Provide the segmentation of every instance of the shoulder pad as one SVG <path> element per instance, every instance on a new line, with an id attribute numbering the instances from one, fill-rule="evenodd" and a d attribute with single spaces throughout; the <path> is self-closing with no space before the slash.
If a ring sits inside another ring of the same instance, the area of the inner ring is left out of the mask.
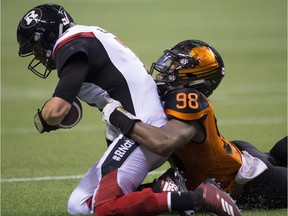
<path id="1" fill-rule="evenodd" d="M 203 94 L 196 90 L 191 88 L 183 88 L 174 91 L 168 94 L 166 98 L 164 100 L 164 109 L 168 119 L 178 119 L 184 121 L 193 121 L 199 119 L 205 115 L 206 114 L 205 110 L 209 107 L 209 103 L 208 100 Z"/>
<path id="2" fill-rule="evenodd" d="M 72 40 L 68 41 L 60 46 L 56 47 L 58 49 L 56 50 L 55 48 L 54 55 L 54 60 L 56 64 L 56 68 L 60 71 L 64 65 L 67 60 L 73 55 L 80 52 L 85 53 L 88 57 L 88 52 L 86 44 L 90 42 L 87 41 L 87 38 L 75 38 Z"/>

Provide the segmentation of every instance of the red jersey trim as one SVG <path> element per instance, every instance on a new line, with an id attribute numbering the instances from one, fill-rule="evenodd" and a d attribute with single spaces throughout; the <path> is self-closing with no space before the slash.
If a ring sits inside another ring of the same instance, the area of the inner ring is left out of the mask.
<path id="1" fill-rule="evenodd" d="M 60 47 L 61 47 L 68 42 L 77 38 L 84 38 L 82 37 L 91 38 L 95 38 L 95 34 L 94 36 L 93 32 L 81 32 L 76 34 L 75 34 L 68 37 L 64 39 L 58 44 L 57 45 L 54 50 L 53 55 L 53 57 L 51 58 L 55 59 L 55 58 Z"/>

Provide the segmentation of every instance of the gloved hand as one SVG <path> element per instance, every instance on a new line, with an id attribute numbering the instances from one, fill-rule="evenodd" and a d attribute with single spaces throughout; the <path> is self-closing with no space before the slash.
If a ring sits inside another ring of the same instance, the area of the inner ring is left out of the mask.
<path id="1" fill-rule="evenodd" d="M 109 98 L 108 97 L 107 102 L 106 106 L 103 108 L 102 113 L 102 119 L 106 124 L 108 124 L 106 123 L 111 124 L 109 120 L 110 118 L 111 113 L 118 107 L 122 107 L 122 104 L 118 101 L 111 98 Z"/>
<path id="2" fill-rule="evenodd" d="M 110 141 L 113 142 L 121 133 L 121 131 L 114 126 L 110 124 L 106 124 L 105 133 L 105 138 Z"/>
<path id="3" fill-rule="evenodd" d="M 124 135 L 129 136 L 133 129 L 136 122 L 141 120 L 137 118 L 137 117 L 130 113 L 122 107 L 121 103 L 111 98 L 110 98 L 106 101 L 108 102 L 102 111 L 102 119 L 106 124 L 110 124 L 114 126 L 120 130 Z"/>

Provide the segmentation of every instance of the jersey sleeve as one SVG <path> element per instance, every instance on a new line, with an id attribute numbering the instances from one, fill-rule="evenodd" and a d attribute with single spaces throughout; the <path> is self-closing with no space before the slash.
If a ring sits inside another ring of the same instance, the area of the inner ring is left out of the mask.
<path id="1" fill-rule="evenodd" d="M 196 90 L 191 88 L 183 88 L 174 91 L 167 95 L 167 96 L 164 100 L 164 109 L 168 119 L 176 119 L 182 121 L 188 122 L 192 121 L 199 120 L 202 118 L 207 115 L 207 111 L 206 111 L 209 106 L 209 103 L 207 98 L 202 94 Z"/>
<path id="2" fill-rule="evenodd" d="M 82 84 L 88 75 L 89 71 L 89 64 L 87 59 L 86 56 L 80 53 L 77 53 L 72 56 L 62 69 L 60 73 L 59 72 L 59 77 L 60 79 L 54 92 L 53 97 L 57 96 L 71 103 L 75 100 L 74 99 L 78 94 L 81 88 Z"/>
<path id="3" fill-rule="evenodd" d="M 77 95 L 80 90 L 82 84 L 88 75 L 89 71 L 89 53 L 88 44 L 92 41 L 91 37 L 80 37 L 83 35 L 78 35 L 76 34 L 61 41 L 56 47 L 54 51 L 54 58 L 56 66 L 58 72 L 58 76 L 60 79 L 54 92 L 53 97 L 57 96 L 67 101 L 68 102 L 72 103 L 74 99 Z"/>
<path id="4" fill-rule="evenodd" d="M 58 72 L 62 70 L 63 67 L 70 57 L 77 53 L 82 53 L 87 55 L 88 57 L 88 52 L 86 44 L 89 43 L 89 39 L 87 38 L 77 38 L 75 39 L 70 41 L 59 45 L 57 46 L 55 51 L 53 52 L 57 53 L 54 58 Z"/>

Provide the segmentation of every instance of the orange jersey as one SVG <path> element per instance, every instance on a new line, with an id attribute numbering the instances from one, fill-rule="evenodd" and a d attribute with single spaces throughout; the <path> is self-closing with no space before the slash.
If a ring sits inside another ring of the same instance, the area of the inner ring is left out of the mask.
<path id="1" fill-rule="evenodd" d="M 242 160 L 241 151 L 235 146 L 224 138 L 219 132 L 217 126 L 217 121 L 215 117 L 213 108 L 209 101 L 203 94 L 196 90 L 191 88 L 183 88 L 172 92 L 164 99 L 164 108 L 168 119 L 175 119 L 189 123 L 189 122 L 196 121 L 201 125 L 206 136 L 202 142 L 198 143 L 192 141 L 180 148 L 171 156 L 171 164 L 183 169 L 187 187 L 189 189 L 194 189 L 203 181 L 208 178 L 214 178 L 216 182 L 220 183 L 221 187 L 229 193 L 234 184 L 234 180 L 237 173 L 242 164 Z"/>

